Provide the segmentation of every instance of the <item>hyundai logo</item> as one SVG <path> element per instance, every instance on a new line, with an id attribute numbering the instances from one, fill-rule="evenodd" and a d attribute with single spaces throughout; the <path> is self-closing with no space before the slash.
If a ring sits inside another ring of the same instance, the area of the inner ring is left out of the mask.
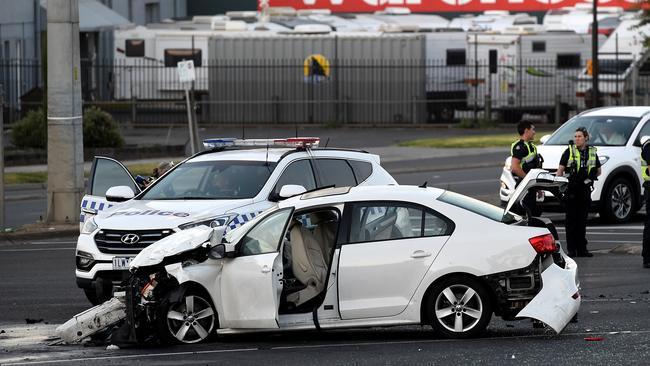
<path id="1" fill-rule="evenodd" d="M 137 234 L 129 233 L 131 234 L 126 234 L 121 237 L 121 242 L 125 244 L 136 244 L 140 239 L 140 238 Z"/>

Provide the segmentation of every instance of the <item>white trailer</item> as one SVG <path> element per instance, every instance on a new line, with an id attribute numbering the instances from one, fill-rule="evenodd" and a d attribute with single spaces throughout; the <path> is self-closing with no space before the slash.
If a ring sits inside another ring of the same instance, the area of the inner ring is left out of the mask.
<path id="1" fill-rule="evenodd" d="M 501 31 L 507 28 L 515 26 L 525 26 L 537 24 L 537 18 L 524 13 L 511 14 L 507 11 L 486 11 L 481 14 L 474 16 L 465 15 L 451 20 L 448 26 L 450 28 L 460 28 L 466 31 Z"/>
<path id="2" fill-rule="evenodd" d="M 648 50 L 644 45 L 644 40 L 650 36 L 650 25 L 639 26 L 639 18 L 635 15 L 626 17 L 599 49 L 599 81 L 600 105 L 618 105 L 627 104 L 636 105 L 640 104 L 645 105 L 650 104 L 650 66 Z M 576 89 L 576 95 L 579 109 L 584 109 L 592 106 L 592 78 L 588 68 L 583 68 L 578 78 Z"/>
<path id="3" fill-rule="evenodd" d="M 575 107 L 575 80 L 581 70 L 584 61 L 588 59 L 591 51 L 591 37 L 568 31 L 546 31 L 542 26 L 511 27 L 500 33 L 479 33 L 469 36 L 467 48 L 468 57 L 476 67 L 468 67 L 466 78 L 470 84 L 468 104 L 488 108 L 501 113 L 504 120 L 511 122 L 517 122 L 524 113 L 546 114 L 549 120 L 555 120 L 556 108 L 560 108 L 561 119 L 567 115 L 570 108 Z"/>
<path id="4" fill-rule="evenodd" d="M 578 4 L 573 7 L 566 7 L 548 10 L 543 19 L 543 25 L 550 29 L 569 29 L 581 34 L 587 34 L 593 21 L 592 4 Z M 625 13 L 623 7 L 600 6 L 599 4 L 598 9 L 597 19 L 602 20 L 606 18 L 619 17 Z"/>

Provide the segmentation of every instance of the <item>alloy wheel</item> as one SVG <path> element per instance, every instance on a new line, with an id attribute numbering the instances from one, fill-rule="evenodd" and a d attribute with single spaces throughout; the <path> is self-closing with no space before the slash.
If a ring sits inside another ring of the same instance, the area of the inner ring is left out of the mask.
<path id="1" fill-rule="evenodd" d="M 215 323 L 215 313 L 210 303 L 202 297 L 197 295 L 188 295 L 183 299 L 186 301 L 177 303 L 171 306 L 167 313 L 167 324 L 170 335 L 180 342 L 185 343 L 196 343 L 204 340 L 212 333 Z"/>
<path id="2" fill-rule="evenodd" d="M 629 215 L 632 209 L 632 194 L 630 190 L 629 186 L 623 183 L 619 183 L 612 189 L 611 200 L 611 205 L 613 214 L 620 220 L 625 220 Z"/>
<path id="3" fill-rule="evenodd" d="M 435 315 L 440 325 L 451 332 L 460 333 L 466 332 L 475 327 L 481 318 L 484 310 L 483 303 L 480 297 L 475 290 L 466 285 L 456 284 L 447 287 L 442 291 L 438 295 L 435 302 Z"/>

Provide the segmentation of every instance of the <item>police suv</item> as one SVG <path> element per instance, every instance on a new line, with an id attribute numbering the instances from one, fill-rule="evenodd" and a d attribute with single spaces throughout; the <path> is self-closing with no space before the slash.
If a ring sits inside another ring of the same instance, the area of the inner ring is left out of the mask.
<path id="1" fill-rule="evenodd" d="M 145 247 L 173 233 L 200 225 L 238 227 L 281 200 L 281 188 L 301 186 L 308 190 L 328 186 L 384 185 L 398 184 L 380 165 L 379 156 L 362 151 L 331 148 L 318 148 L 319 138 L 303 138 L 242 140 L 241 139 L 206 139 L 203 144 L 210 149 L 196 154 L 177 165 L 145 189 L 141 191 L 130 173 L 120 162 L 106 157 L 95 157 L 86 194 L 82 200 L 80 217 L 81 229 L 76 248 L 76 282 L 93 304 L 101 303 L 112 296 L 113 285 L 118 284 L 127 278 L 130 261 Z"/>
<path id="2" fill-rule="evenodd" d="M 588 110 L 579 114 L 566 122 L 550 135 L 541 138 L 542 145 L 537 147 L 538 151 L 544 158 L 543 169 L 553 173 L 557 170 L 561 156 L 578 127 L 585 127 L 589 134 L 589 145 L 597 147 L 597 153 L 601 163 L 602 174 L 594 183 L 591 195 L 593 211 L 599 212 L 601 217 L 609 222 L 618 223 L 629 221 L 643 204 L 643 178 L 641 174 L 641 163 L 640 159 L 641 141 L 644 136 L 650 136 L 650 107 L 646 106 L 628 107 L 607 107 Z M 507 157 L 500 179 L 501 183 L 499 194 L 503 205 L 508 201 L 510 196 L 515 189 L 515 183 L 511 170 L 511 158 Z M 538 197 L 538 203 L 547 207 L 557 205 L 551 196 Z M 542 197 L 544 202 L 539 202 Z"/>

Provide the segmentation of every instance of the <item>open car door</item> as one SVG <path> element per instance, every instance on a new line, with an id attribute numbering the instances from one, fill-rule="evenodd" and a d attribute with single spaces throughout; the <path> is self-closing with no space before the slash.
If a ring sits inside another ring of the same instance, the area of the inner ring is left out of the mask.
<path id="1" fill-rule="evenodd" d="M 140 188 L 133 178 L 131 174 L 123 164 L 112 158 L 98 156 L 94 158 L 87 187 L 86 192 L 81 202 L 80 225 L 82 225 L 87 217 L 91 217 L 102 211 L 119 203 L 115 202 L 107 202 L 106 197 L 106 192 L 110 187 L 117 186 L 127 186 L 131 188 L 136 195 L 140 192 Z"/>
<path id="2" fill-rule="evenodd" d="M 545 170 L 541 169 L 532 169 L 527 174 L 514 191 L 504 210 L 504 216 L 510 211 L 515 204 L 521 204 L 524 198 L 530 189 L 544 190 L 549 192 L 559 198 L 566 188 L 569 180 L 565 177 L 557 177 Z"/>
<path id="3" fill-rule="evenodd" d="M 221 275 L 221 297 L 216 301 L 221 301 L 222 307 L 219 319 L 221 328 L 247 328 L 268 329 L 279 328 L 278 319 L 278 311 L 280 303 L 280 297 L 283 287 L 283 264 L 282 247 L 290 219 L 292 218 L 293 208 L 285 208 L 273 212 L 262 218 L 248 231 L 236 245 L 236 257 L 231 259 L 225 259 Z"/>

